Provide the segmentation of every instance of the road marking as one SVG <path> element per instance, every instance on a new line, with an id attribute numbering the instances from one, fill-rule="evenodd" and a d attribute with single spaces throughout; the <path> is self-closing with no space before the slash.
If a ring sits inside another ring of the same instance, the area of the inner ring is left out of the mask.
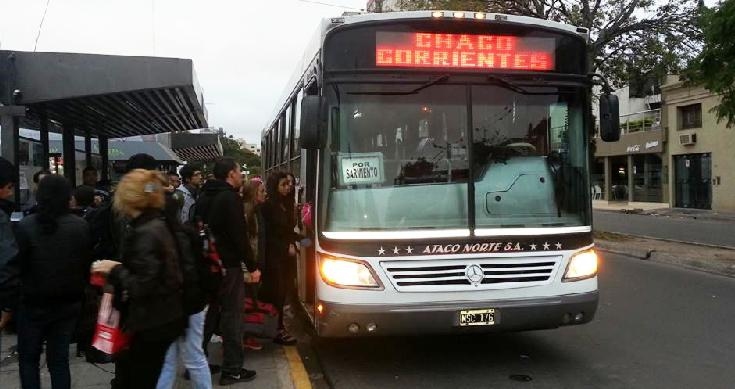
<path id="1" fill-rule="evenodd" d="M 308 375 L 296 347 L 294 346 L 284 346 L 283 348 L 285 352 L 287 360 L 289 364 L 291 376 L 295 389 L 313 389 Z"/>

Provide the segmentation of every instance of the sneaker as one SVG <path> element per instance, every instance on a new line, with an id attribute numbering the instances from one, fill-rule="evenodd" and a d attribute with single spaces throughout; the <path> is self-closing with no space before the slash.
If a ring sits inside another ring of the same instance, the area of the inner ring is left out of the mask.
<path id="1" fill-rule="evenodd" d="M 221 369 L 219 365 L 214 365 L 210 364 L 209 367 L 211 376 L 219 373 Z M 184 380 L 190 380 L 190 374 L 188 370 L 185 370 L 183 376 Z"/>
<path id="2" fill-rule="evenodd" d="M 222 373 L 219 383 L 220 386 L 225 386 L 230 385 L 241 382 L 247 382 L 253 380 L 256 376 L 256 372 L 252 370 L 241 369 L 239 373 L 237 374 Z"/>
<path id="3" fill-rule="evenodd" d="M 247 337 L 243 343 L 243 347 L 250 350 L 258 351 L 263 349 L 263 348 L 262 344 L 252 337 Z"/>
<path id="4" fill-rule="evenodd" d="M 291 335 L 285 330 L 281 330 L 273 340 L 273 342 L 282 345 L 294 345 L 297 343 L 297 339 Z"/>

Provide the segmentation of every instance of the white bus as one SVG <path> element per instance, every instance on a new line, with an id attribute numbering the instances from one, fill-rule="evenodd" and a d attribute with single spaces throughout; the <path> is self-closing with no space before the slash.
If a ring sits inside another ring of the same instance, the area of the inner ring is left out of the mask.
<path id="1" fill-rule="evenodd" d="M 299 201 L 313 205 L 312 247 L 302 248 L 298 262 L 299 298 L 320 337 L 531 330 L 586 323 L 593 319 L 598 302 L 597 259 L 593 245 L 589 174 L 590 140 L 594 126 L 591 110 L 591 89 L 597 76 L 587 74 L 587 30 L 549 21 L 510 15 L 447 11 L 424 11 L 344 16 L 323 21 L 274 116 L 262 134 L 264 171 L 289 170 L 295 172 L 303 189 Z M 600 134 L 605 141 L 618 139 L 617 100 L 606 92 L 601 98 Z"/>

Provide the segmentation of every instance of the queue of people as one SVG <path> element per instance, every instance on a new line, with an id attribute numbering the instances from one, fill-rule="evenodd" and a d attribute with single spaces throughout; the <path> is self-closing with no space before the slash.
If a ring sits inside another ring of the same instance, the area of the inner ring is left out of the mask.
<path id="1" fill-rule="evenodd" d="M 272 304 L 278 310 L 278 327 L 273 342 L 286 345 L 297 343 L 284 324 L 284 307 L 295 286 L 297 241 L 293 175 L 274 172 L 265 184 L 259 177 L 244 183 L 239 165 L 230 157 L 215 160 L 212 178 L 204 181 L 202 171 L 192 164 L 165 175 L 156 170 L 156 160 L 142 153 L 128 160 L 128 170 L 112 193 L 101 192 L 92 179 L 92 170 L 85 169 L 84 185 L 74 189 L 64 177 L 47 173 L 39 177 L 34 210 L 13 228 L 9 219 L 13 189 L 17 182 L 17 172 L 11 163 L 0 157 L 0 307 L 3 313 L 0 332 L 13 315 L 17 329 L 21 384 L 24 389 L 40 388 L 40 358 L 44 343 L 53 389 L 70 388 L 69 345 L 78 342 L 78 353 L 91 352 L 90 315 L 94 321 L 102 290 L 90 293 L 89 278 L 105 277 L 105 291 L 112 291 L 114 308 L 120 312 L 120 328 L 129 340 L 125 349 L 114 355 L 115 376 L 110 385 L 114 388 L 173 388 L 180 359 L 193 388 L 212 388 L 212 375 L 221 371 L 220 386 L 253 380 L 257 372 L 245 368 L 245 349 L 257 350 L 263 347 L 257 339 L 243 331 L 243 309 L 247 296 Z M 222 366 L 208 362 L 208 344 L 215 333 L 222 337 Z"/>

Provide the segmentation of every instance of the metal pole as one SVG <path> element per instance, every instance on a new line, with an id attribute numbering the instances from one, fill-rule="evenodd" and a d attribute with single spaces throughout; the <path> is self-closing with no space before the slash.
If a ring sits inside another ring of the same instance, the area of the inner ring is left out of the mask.
<path id="1" fill-rule="evenodd" d="M 2 141 L 2 147 L 0 151 L 0 155 L 12 163 L 19 170 L 19 122 L 18 117 L 25 116 L 25 106 L 20 106 L 12 105 L 10 106 L 0 106 L 0 127 L 3 127 L 0 131 L 0 138 Z M 17 208 L 20 198 L 20 184 L 15 185 L 14 199 Z"/>
<path id="2" fill-rule="evenodd" d="M 98 150 L 101 157 L 101 167 L 100 178 L 103 182 L 109 180 L 109 160 L 108 149 L 109 141 L 107 135 L 98 135 Z"/>
<path id="3" fill-rule="evenodd" d="M 628 161 L 628 202 L 634 202 L 634 160 L 633 155 L 629 154 L 627 157 Z"/>
<path id="4" fill-rule="evenodd" d="M 64 169 L 64 175 L 69 181 L 73 187 L 76 187 L 76 154 L 74 134 L 74 127 L 64 122 L 62 129 L 63 157 L 64 161 L 63 165 Z"/>
<path id="5" fill-rule="evenodd" d="M 92 165 L 92 153 L 91 136 L 91 132 L 88 128 L 84 130 L 85 136 L 85 141 L 84 139 L 85 145 L 85 167 L 93 166 Z"/>
<path id="6" fill-rule="evenodd" d="M 49 159 L 49 141 L 48 120 L 45 113 L 41 113 L 40 122 L 40 140 L 42 147 L 42 161 L 41 165 L 42 169 L 46 170 L 50 170 Z"/>

